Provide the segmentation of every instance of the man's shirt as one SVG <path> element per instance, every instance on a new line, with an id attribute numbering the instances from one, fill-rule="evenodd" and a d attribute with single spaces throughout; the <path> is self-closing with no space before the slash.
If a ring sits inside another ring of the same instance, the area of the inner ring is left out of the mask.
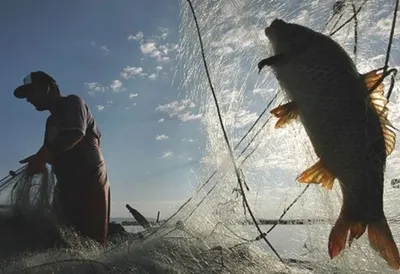
<path id="1" fill-rule="evenodd" d="M 67 180 L 66 178 L 77 180 L 85 174 L 96 172 L 99 166 L 103 164 L 103 158 L 99 146 L 101 134 L 92 115 L 88 106 L 81 97 L 74 95 L 69 95 L 60 99 L 51 115 L 48 118 L 46 122 L 45 139 L 45 144 L 51 145 L 57 136 L 64 131 L 74 130 L 79 131 L 84 135 L 83 139 L 71 149 L 62 153 L 55 158 L 52 164 L 53 169 L 56 175 L 58 180 Z"/>

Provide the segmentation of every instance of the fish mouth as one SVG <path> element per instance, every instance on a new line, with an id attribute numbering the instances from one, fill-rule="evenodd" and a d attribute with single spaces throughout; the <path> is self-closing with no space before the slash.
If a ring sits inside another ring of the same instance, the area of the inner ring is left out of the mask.
<path id="1" fill-rule="evenodd" d="M 266 37 L 270 40 L 272 39 L 273 40 L 276 35 L 276 28 L 272 27 L 274 26 L 268 26 L 270 27 L 266 27 L 264 31 Z"/>
<path id="2" fill-rule="evenodd" d="M 271 35 L 271 27 L 270 26 L 265 28 L 264 32 L 267 38 L 268 37 Z"/>
<path id="3" fill-rule="evenodd" d="M 270 26 L 266 27 L 264 31 L 266 37 L 270 38 L 275 32 L 278 27 L 286 23 L 282 20 L 277 18 L 271 22 Z"/>

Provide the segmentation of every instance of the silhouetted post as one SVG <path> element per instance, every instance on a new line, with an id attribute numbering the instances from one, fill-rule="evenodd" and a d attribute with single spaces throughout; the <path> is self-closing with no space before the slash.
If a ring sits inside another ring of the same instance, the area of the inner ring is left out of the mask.
<path id="1" fill-rule="evenodd" d="M 160 211 L 158 211 L 156 222 L 158 224 L 159 223 Z"/>
<path id="2" fill-rule="evenodd" d="M 141 226 L 146 229 L 149 228 L 151 228 L 151 226 L 147 219 L 141 214 L 136 210 L 133 208 L 128 204 L 126 204 L 126 207 L 132 215 Z"/>

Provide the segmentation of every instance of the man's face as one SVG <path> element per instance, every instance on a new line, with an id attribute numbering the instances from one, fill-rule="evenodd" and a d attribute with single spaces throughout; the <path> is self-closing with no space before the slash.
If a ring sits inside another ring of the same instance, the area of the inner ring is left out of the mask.
<path id="1" fill-rule="evenodd" d="M 36 110 L 41 111 L 48 110 L 49 108 L 49 99 L 48 92 L 49 94 L 48 86 L 46 85 L 33 85 L 32 90 L 29 94 L 27 98 L 26 97 L 27 102 L 31 103 L 36 109 Z"/>

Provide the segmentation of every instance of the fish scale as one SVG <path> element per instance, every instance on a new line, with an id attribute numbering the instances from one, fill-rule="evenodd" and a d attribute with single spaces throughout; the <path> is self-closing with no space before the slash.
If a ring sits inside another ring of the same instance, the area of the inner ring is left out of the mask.
<path id="1" fill-rule="evenodd" d="M 365 74 L 360 74 L 352 60 L 343 48 L 331 38 L 300 25 L 287 23 L 276 18 L 265 31 L 267 37 L 271 42 L 275 56 L 262 60 L 259 64 L 260 71 L 266 64 L 272 68 L 279 83 L 289 99 L 288 103 L 277 107 L 270 112 L 280 119 L 276 124 L 277 128 L 284 126 L 299 117 L 312 144 L 319 161 L 299 175 L 298 180 L 302 183 L 318 183 L 331 190 L 335 180 L 338 180 L 342 192 L 343 200 L 340 214 L 330 233 L 328 245 L 329 254 L 332 259 L 340 254 L 348 241 L 350 246 L 352 241 L 362 236 L 368 227 L 369 244 L 395 269 L 400 269 L 400 255 L 383 212 L 383 182 L 387 155 L 393 151 L 395 143 L 395 135 L 387 118 L 387 101 L 383 94 L 384 87 L 382 83 L 370 94 L 369 90 L 379 79 L 379 74 L 375 71 Z"/>

